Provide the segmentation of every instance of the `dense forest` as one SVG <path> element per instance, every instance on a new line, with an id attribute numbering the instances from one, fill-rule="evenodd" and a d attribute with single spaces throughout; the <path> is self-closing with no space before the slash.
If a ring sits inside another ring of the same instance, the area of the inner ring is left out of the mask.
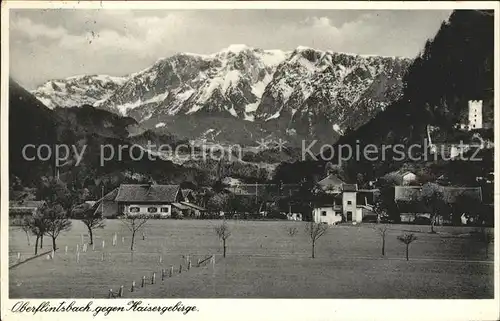
<path id="1" fill-rule="evenodd" d="M 469 10 L 456 10 L 450 16 L 448 21 L 443 22 L 435 37 L 427 41 L 422 51 L 415 59 L 405 75 L 403 96 L 365 125 L 344 135 L 333 147 L 336 152 L 340 145 L 360 146 L 360 149 L 369 144 L 385 145 L 422 143 L 426 137 L 427 124 L 439 129 L 441 137 L 452 139 L 455 135 L 460 135 L 453 126 L 466 118 L 469 100 L 483 100 L 483 120 L 490 127 L 493 121 L 494 45 L 494 22 L 493 11 Z M 389 150 L 385 161 L 373 162 L 363 159 L 350 161 L 342 165 L 347 180 L 354 181 L 360 173 L 367 179 L 373 179 L 400 167 L 405 163 L 392 161 L 393 156 Z M 484 153 L 485 163 L 475 164 L 440 164 L 440 170 L 455 169 L 463 165 L 461 172 L 471 176 L 483 170 L 487 171 L 492 168 L 493 160 L 491 150 Z M 302 172 L 308 168 L 314 168 L 307 162 L 298 162 L 294 164 L 280 167 L 279 177 L 295 177 L 294 173 Z M 484 137 L 492 138 L 492 128 L 479 133 Z M 319 174 L 324 165 L 314 167 Z M 428 166 L 417 162 L 416 167 Z M 329 158 L 329 154 L 323 155 Z"/>

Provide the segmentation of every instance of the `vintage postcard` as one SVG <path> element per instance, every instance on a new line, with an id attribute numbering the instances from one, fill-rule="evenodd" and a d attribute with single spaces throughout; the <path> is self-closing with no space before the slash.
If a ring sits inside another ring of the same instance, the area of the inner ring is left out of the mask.
<path id="1" fill-rule="evenodd" d="M 2 3 L 1 151 L 1 320 L 103 319 L 238 320 L 500 320 L 498 253 L 499 197 L 498 171 L 499 111 L 499 4 L 495 2 L 232 2 L 8 1 Z"/>

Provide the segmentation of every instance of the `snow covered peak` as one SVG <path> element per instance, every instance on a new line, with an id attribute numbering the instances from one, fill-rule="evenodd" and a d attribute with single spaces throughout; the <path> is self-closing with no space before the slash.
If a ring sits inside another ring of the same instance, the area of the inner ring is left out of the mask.
<path id="1" fill-rule="evenodd" d="M 296 49 L 298 51 L 309 50 L 313 50 L 320 51 L 306 46 L 299 45 Z"/>
<path id="2" fill-rule="evenodd" d="M 42 85 L 32 92 L 38 100 L 45 104 L 48 108 L 52 109 L 56 107 L 72 107 L 86 105 L 94 105 L 98 104 L 109 97 L 112 93 L 127 81 L 128 77 L 118 77 L 106 75 L 78 75 L 62 79 L 58 79 L 49 81 Z"/>
<path id="3" fill-rule="evenodd" d="M 237 54 L 243 51 L 249 50 L 253 50 L 253 48 L 248 46 L 244 44 L 231 44 L 226 48 L 221 50 L 221 52 L 229 52 Z"/>

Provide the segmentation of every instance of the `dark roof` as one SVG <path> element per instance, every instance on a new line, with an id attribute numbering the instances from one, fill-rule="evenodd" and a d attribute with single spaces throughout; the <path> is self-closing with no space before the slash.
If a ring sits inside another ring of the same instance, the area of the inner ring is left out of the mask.
<path id="1" fill-rule="evenodd" d="M 115 201 L 120 202 L 170 202 L 174 202 L 178 200 L 178 196 L 180 189 L 180 185 L 157 185 L 141 184 L 133 185 L 123 184 L 118 188 L 118 192 Z"/>
<path id="2" fill-rule="evenodd" d="M 118 194 L 119 187 L 113 190 L 105 195 L 104 197 L 97 201 L 98 202 L 102 200 L 107 201 L 114 201 L 116 198 Z"/>
<path id="3" fill-rule="evenodd" d="M 192 197 L 193 195 L 193 191 L 190 189 L 182 189 L 181 191 L 184 198 L 186 198 L 191 195 Z"/>
<path id="4" fill-rule="evenodd" d="M 357 190 L 357 184 L 342 184 L 342 191 L 347 192 L 356 192 Z"/>
<path id="5" fill-rule="evenodd" d="M 189 206 L 179 203 L 174 203 L 176 202 L 172 203 L 172 206 L 181 210 L 185 210 L 189 209 Z"/>
<path id="6" fill-rule="evenodd" d="M 206 211 L 206 209 L 202 207 L 192 203 L 186 202 L 181 202 L 181 204 L 195 209 L 201 211 Z"/>
<path id="7" fill-rule="evenodd" d="M 462 196 L 466 195 L 477 200 L 482 201 L 482 195 L 480 187 L 448 187 L 442 186 L 441 190 L 443 193 L 443 198 L 445 202 L 449 204 L 454 203 Z M 421 186 L 395 186 L 395 202 L 410 202 L 414 200 L 419 200 L 421 196 Z"/>
<path id="8" fill-rule="evenodd" d="M 29 200 L 25 200 L 23 201 L 9 201 L 9 207 L 12 208 L 32 209 L 36 209 L 39 208 L 45 204 L 45 201 L 37 201 Z"/>
<path id="9" fill-rule="evenodd" d="M 239 184 L 233 186 L 227 187 L 225 190 L 237 195 L 244 196 L 257 196 L 262 197 L 285 196 L 289 196 L 295 194 L 299 189 L 301 185 L 295 184 L 282 184 L 280 189 L 280 185 L 276 184 Z"/>

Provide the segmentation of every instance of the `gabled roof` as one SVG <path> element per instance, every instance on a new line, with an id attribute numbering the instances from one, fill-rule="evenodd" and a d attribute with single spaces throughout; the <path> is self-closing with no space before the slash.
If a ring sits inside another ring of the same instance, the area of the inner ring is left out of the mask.
<path id="1" fill-rule="evenodd" d="M 103 201 L 101 200 L 108 201 L 114 201 L 116 198 L 118 194 L 119 187 L 115 188 L 115 189 L 108 193 L 102 198 L 97 201 L 98 202 Z"/>
<path id="2" fill-rule="evenodd" d="M 482 195 L 480 187 L 448 187 L 444 186 L 440 188 L 443 193 L 443 199 L 446 203 L 450 204 L 454 203 L 461 197 L 465 195 L 472 198 L 482 201 Z M 419 200 L 421 196 L 421 186 L 395 186 L 395 202 L 409 202 Z"/>
<path id="3" fill-rule="evenodd" d="M 202 207 L 192 203 L 186 202 L 181 202 L 181 204 L 195 209 L 201 211 L 206 211 L 206 209 Z"/>
<path id="4" fill-rule="evenodd" d="M 339 187 L 344 183 L 338 176 L 334 174 L 331 174 L 326 177 L 318 182 L 317 184 L 323 188 L 332 187 Z"/>
<path id="5" fill-rule="evenodd" d="M 403 177 L 409 174 L 411 174 L 415 175 L 416 174 L 410 171 L 405 171 L 400 174 L 402 177 Z"/>
<path id="6" fill-rule="evenodd" d="M 39 208 L 45 204 L 45 201 L 37 201 L 29 200 L 26 200 L 22 201 L 9 201 L 9 207 L 12 208 L 35 209 Z"/>
<path id="7" fill-rule="evenodd" d="M 189 206 L 179 203 L 174 203 L 176 202 L 172 203 L 172 206 L 181 210 L 185 210 L 189 209 Z"/>
<path id="8" fill-rule="evenodd" d="M 189 197 L 190 195 L 192 198 L 193 194 L 193 191 L 190 189 L 182 189 L 181 191 L 184 198 L 185 199 Z"/>
<path id="9" fill-rule="evenodd" d="M 230 192 L 236 195 L 243 196 L 255 196 L 267 198 L 271 198 L 277 196 L 290 196 L 296 193 L 299 189 L 301 185 L 295 184 L 280 184 L 282 185 L 274 184 L 238 184 L 240 185 L 228 186 L 225 190 Z"/>
<path id="10" fill-rule="evenodd" d="M 178 195 L 180 191 L 180 185 L 159 185 L 151 184 L 153 185 L 145 184 L 122 184 L 118 189 L 117 195 L 114 201 L 121 202 L 145 202 L 149 203 L 154 202 L 168 202 L 172 203 L 178 200 Z"/>

